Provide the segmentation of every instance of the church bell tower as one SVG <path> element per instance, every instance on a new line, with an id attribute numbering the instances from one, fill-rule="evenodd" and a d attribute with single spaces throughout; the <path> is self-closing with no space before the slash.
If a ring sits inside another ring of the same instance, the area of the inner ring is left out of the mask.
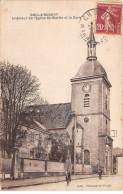
<path id="1" fill-rule="evenodd" d="M 74 165 L 83 165 L 82 173 L 91 173 L 97 172 L 98 168 L 102 168 L 103 172 L 106 174 L 112 172 L 112 147 L 113 141 L 110 135 L 110 91 L 111 85 L 108 79 L 107 74 L 105 70 L 102 65 L 98 62 L 96 54 L 96 48 L 97 42 L 96 42 L 93 30 L 93 23 L 91 23 L 90 34 L 89 39 L 87 43 L 87 56 L 86 61 L 79 69 L 76 75 L 71 80 L 72 89 L 71 104 L 72 111 L 74 112 L 76 117 L 75 122 L 76 122 L 74 130 Z M 81 158 L 80 163 L 76 157 L 81 154 Z M 81 137 L 80 136 L 79 129 L 81 129 Z M 80 142 L 80 137 L 81 139 L 81 144 L 77 143 Z"/>

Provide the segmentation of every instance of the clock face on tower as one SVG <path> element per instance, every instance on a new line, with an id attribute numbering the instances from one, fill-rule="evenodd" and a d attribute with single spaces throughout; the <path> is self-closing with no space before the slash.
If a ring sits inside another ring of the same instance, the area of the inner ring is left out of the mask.
<path id="1" fill-rule="evenodd" d="M 86 92 L 87 93 L 91 91 L 91 85 L 87 83 L 85 84 L 84 84 L 82 88 L 83 92 Z"/>

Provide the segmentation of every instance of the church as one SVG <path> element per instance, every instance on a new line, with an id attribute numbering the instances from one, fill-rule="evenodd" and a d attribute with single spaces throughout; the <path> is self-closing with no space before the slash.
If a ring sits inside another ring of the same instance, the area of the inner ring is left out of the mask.
<path id="1" fill-rule="evenodd" d="M 67 133 L 69 134 L 69 138 L 70 144 L 73 144 L 73 155 L 69 157 L 73 158 L 72 170 L 74 174 L 78 173 L 82 173 L 89 174 L 94 172 L 101 168 L 105 174 L 112 174 L 113 164 L 112 152 L 113 146 L 113 140 L 110 136 L 110 92 L 111 84 L 108 79 L 107 74 L 105 70 L 102 65 L 98 62 L 96 54 L 96 48 L 97 42 L 96 42 L 93 30 L 93 23 L 91 23 L 90 35 L 87 43 L 87 47 L 88 55 L 85 62 L 79 69 L 77 73 L 71 80 L 71 103 L 49 104 L 39 106 L 35 107 L 37 111 L 35 118 L 43 127 L 53 134 L 54 132 L 66 134 Z"/>
<path id="2" fill-rule="evenodd" d="M 47 104 L 40 105 L 29 107 L 28 106 L 27 115 L 31 116 L 33 121 L 40 132 L 46 134 L 50 137 L 55 135 L 56 133 L 64 135 L 66 143 L 71 146 L 73 151 L 68 150 L 68 163 L 71 165 L 69 167 L 74 174 L 86 174 L 97 173 L 99 168 L 102 169 L 104 174 L 111 174 L 113 171 L 113 158 L 112 154 L 113 144 L 113 140 L 110 136 L 110 92 L 111 84 L 108 79 L 107 74 L 105 70 L 102 65 L 98 62 L 96 54 L 96 48 L 97 42 L 96 42 L 93 30 L 93 23 L 91 23 L 90 35 L 87 44 L 87 48 L 88 54 L 85 62 L 79 69 L 77 73 L 71 80 L 71 103 Z M 32 154 L 32 150 L 29 149 L 29 153 Z M 50 142 L 50 150 L 50 151 L 52 146 Z M 22 115 L 26 118 L 26 114 Z M 31 146 L 33 146 L 31 142 Z M 32 136 L 31 141 L 32 143 Z M 49 154 L 49 152 L 46 153 Z"/>

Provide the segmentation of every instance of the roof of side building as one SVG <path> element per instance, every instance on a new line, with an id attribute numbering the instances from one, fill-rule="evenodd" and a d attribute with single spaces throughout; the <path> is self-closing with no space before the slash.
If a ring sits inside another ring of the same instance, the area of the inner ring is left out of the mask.
<path id="1" fill-rule="evenodd" d="M 71 112 L 71 103 L 61 103 L 57 104 L 48 104 L 33 106 L 28 107 L 25 112 L 25 114 L 33 114 L 33 118 L 37 121 L 47 129 L 48 129 L 65 128 L 68 121 L 68 118 Z"/>

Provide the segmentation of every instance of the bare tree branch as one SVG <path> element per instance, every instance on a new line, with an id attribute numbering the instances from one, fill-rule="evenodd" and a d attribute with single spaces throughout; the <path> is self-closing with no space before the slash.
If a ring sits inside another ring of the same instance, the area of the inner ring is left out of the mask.
<path id="1" fill-rule="evenodd" d="M 39 97 L 39 88 L 40 84 L 38 80 L 35 76 L 32 76 L 30 71 L 23 67 L 19 65 L 13 66 L 15 65 L 11 64 L 7 61 L 8 62 L 1 62 L 1 66 L 0 70 L 1 76 L 1 91 L 2 101 L 3 115 L 4 131 L 4 135 L 3 142 L 4 148 L 8 154 L 9 156 L 13 151 L 14 146 L 19 146 L 19 142 L 21 142 L 22 137 L 24 137 L 25 132 L 21 131 L 20 132 L 19 124 L 20 120 L 20 116 L 26 106 L 33 105 L 31 104 L 37 103 L 38 100 L 43 99 Z M 41 100 L 40 100 L 40 104 L 41 102 Z"/>

